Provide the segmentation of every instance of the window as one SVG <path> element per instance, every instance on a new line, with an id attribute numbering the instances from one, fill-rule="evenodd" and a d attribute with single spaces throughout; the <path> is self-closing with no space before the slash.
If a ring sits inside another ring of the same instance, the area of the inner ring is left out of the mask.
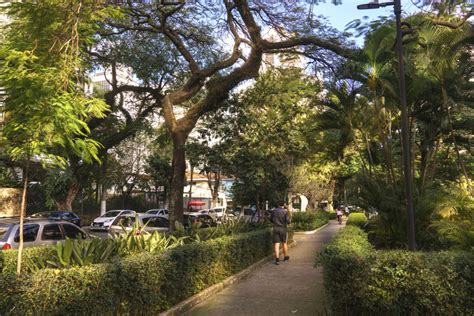
<path id="1" fill-rule="evenodd" d="M 24 242 L 33 242 L 36 240 L 38 233 L 39 229 L 39 225 L 37 224 L 28 224 L 23 226 L 23 236 Z M 19 234 L 19 226 L 15 236 L 14 241 L 18 243 L 20 241 Z"/>
<path id="2" fill-rule="evenodd" d="M 67 224 L 63 224 L 64 231 L 66 236 L 67 237 L 71 239 L 77 239 L 79 235 L 84 240 L 86 237 L 84 233 L 76 227 L 72 225 Z"/>
<path id="3" fill-rule="evenodd" d="M 63 238 L 60 228 L 58 224 L 50 224 L 44 226 L 42 236 L 42 240 L 62 240 Z"/>
<path id="4" fill-rule="evenodd" d="M 145 225 L 145 221 L 147 225 L 147 227 L 167 227 L 169 226 L 168 222 L 169 221 L 164 218 L 158 217 L 157 218 L 153 218 L 143 219 Z"/>
<path id="5" fill-rule="evenodd" d="M 62 217 L 64 219 L 72 219 L 73 217 L 71 213 L 64 213 Z"/>
<path id="6" fill-rule="evenodd" d="M 120 216 L 115 220 L 113 225 L 128 227 L 132 227 L 134 225 L 135 221 L 135 217 L 127 216 Z"/>

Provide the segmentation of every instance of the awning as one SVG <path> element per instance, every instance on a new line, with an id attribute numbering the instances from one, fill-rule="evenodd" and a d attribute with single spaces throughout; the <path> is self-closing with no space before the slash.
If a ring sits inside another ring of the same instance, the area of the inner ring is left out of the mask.
<path id="1" fill-rule="evenodd" d="M 188 205 L 189 206 L 202 206 L 206 204 L 205 202 L 197 200 L 193 200 L 189 202 Z"/>

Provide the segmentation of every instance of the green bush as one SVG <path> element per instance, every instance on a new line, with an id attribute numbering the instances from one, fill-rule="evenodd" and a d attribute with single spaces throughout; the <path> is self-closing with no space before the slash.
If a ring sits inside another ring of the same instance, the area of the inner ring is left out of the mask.
<path id="1" fill-rule="evenodd" d="M 129 314 L 155 314 L 168 308 L 186 298 L 240 271 L 271 253 L 272 249 L 270 229 L 257 231 L 200 242 L 191 243 L 169 250 L 164 254 L 143 252 L 124 258 L 117 258 L 112 263 L 92 265 L 67 269 L 45 269 L 18 277 L 13 274 L 0 274 L 0 310 L 2 314 L 23 315 L 39 314 L 44 315 L 70 315 Z"/>
<path id="2" fill-rule="evenodd" d="M 403 315 L 407 314 L 432 315 L 463 315 L 474 314 L 474 254 L 466 252 L 437 252 L 375 251 L 367 240 L 367 236 L 360 228 L 348 226 L 339 233 L 331 243 L 326 246 L 319 256 L 319 263 L 323 265 L 325 276 L 325 285 L 332 300 L 331 307 L 335 314 L 367 315 L 378 314 Z"/>
<path id="3" fill-rule="evenodd" d="M 329 220 L 333 220 L 337 219 L 336 212 L 333 210 L 329 210 L 331 211 L 324 211 L 328 217 Z"/>
<path id="4" fill-rule="evenodd" d="M 366 225 L 368 220 L 365 214 L 363 213 L 350 213 L 347 221 L 347 225 L 352 225 L 357 226 L 362 228 Z"/>
<path id="5" fill-rule="evenodd" d="M 160 253 L 183 244 L 197 242 L 264 229 L 267 224 L 255 223 L 249 223 L 242 221 L 232 221 L 213 227 L 201 229 L 190 229 L 174 232 L 166 235 L 157 233 L 135 235 L 135 231 L 141 229 L 137 227 L 125 234 L 119 234 L 112 239 L 70 240 L 62 246 L 58 244 L 54 246 L 24 248 L 23 253 L 22 271 L 27 273 L 46 268 L 60 268 L 108 262 L 113 258 L 118 256 L 122 257 L 140 252 L 149 252 Z M 17 255 L 17 250 L 0 251 L 0 273 L 16 273 Z"/>
<path id="6" fill-rule="evenodd" d="M 292 214 L 292 222 L 291 226 L 294 231 L 309 231 L 317 229 L 325 224 L 329 221 L 327 213 L 321 211 L 317 212 L 308 211 L 306 212 L 297 212 Z"/>
<path id="7" fill-rule="evenodd" d="M 22 268 L 22 272 L 26 272 L 30 270 L 29 261 L 34 258 L 35 259 L 44 261 L 49 260 L 55 255 L 56 251 L 55 246 L 47 246 L 45 247 L 38 247 L 24 248 L 22 258 L 23 263 Z M 0 272 L 3 274 L 7 274 L 16 273 L 16 269 L 18 252 L 16 249 L 11 249 L 9 250 L 0 251 Z"/>

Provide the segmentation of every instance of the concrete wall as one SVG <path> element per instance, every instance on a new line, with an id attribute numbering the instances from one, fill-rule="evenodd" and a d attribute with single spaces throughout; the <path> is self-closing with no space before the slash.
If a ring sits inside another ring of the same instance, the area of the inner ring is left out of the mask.
<path id="1" fill-rule="evenodd" d="M 0 217 L 15 216 L 20 216 L 21 193 L 21 189 L 11 188 L 0 188 Z"/>

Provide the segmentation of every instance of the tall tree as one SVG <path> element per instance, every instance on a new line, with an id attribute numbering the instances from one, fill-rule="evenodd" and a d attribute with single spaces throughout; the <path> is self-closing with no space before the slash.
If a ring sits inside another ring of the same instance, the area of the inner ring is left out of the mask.
<path id="1" fill-rule="evenodd" d="M 169 68 L 173 70 L 165 77 L 169 80 L 168 85 L 157 88 L 140 86 L 134 89 L 148 93 L 163 110 L 166 125 L 172 137 L 174 148 L 170 222 L 173 227 L 175 220 L 182 220 L 185 164 L 185 145 L 190 133 L 204 114 L 215 111 L 228 96 L 229 92 L 243 81 L 256 77 L 261 64 L 263 53 L 276 53 L 290 50 L 315 56 L 318 61 L 331 59 L 331 55 L 335 53 L 341 56 L 353 57 L 353 51 L 340 45 L 342 38 L 337 37 L 334 30 L 312 20 L 313 16 L 305 13 L 308 9 L 305 1 L 283 1 L 270 5 L 260 1 L 234 0 L 223 0 L 213 3 L 196 1 L 194 5 L 183 4 L 171 7 L 141 4 L 124 5 L 123 18 L 107 20 L 108 32 L 100 33 L 107 37 L 128 37 L 145 39 L 148 45 L 161 45 L 162 49 L 151 52 L 146 52 L 147 60 L 154 61 L 167 59 Z M 280 39 L 275 41 L 265 38 L 264 30 L 272 29 L 278 32 Z M 221 40 L 228 37 L 228 43 Z M 124 90 L 133 88 L 124 86 Z M 156 68 L 153 73 L 159 74 Z M 299 22 L 306 19 L 304 24 Z"/>
<path id="2" fill-rule="evenodd" d="M 101 118 L 106 107 L 103 101 L 85 97 L 81 84 L 83 61 L 77 56 L 81 46 L 91 42 L 95 29 L 90 27 L 92 21 L 96 20 L 100 12 L 94 12 L 91 7 L 84 9 L 81 4 L 54 0 L 48 0 L 37 4 L 12 4 L 6 11 L 13 20 L 0 47 L 0 86 L 4 87 L 6 96 L 4 104 L 7 115 L 6 121 L 1 130 L 2 141 L 11 158 L 24 162 L 23 187 L 19 233 L 20 241 L 18 256 L 17 273 L 21 272 L 21 259 L 23 244 L 23 219 L 25 212 L 30 160 L 39 159 L 46 165 L 58 165 L 65 168 L 68 159 L 62 154 L 64 150 L 73 152 L 85 162 L 97 160 L 98 143 L 89 137 L 89 131 L 85 121 L 94 117 Z"/>

